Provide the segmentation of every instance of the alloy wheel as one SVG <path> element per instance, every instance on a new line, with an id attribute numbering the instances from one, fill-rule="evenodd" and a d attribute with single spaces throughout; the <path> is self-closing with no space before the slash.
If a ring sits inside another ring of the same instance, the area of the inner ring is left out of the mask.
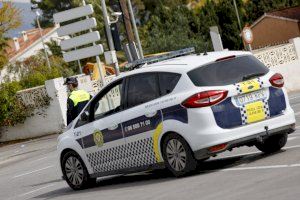
<path id="1" fill-rule="evenodd" d="M 168 162 L 173 169 L 179 172 L 180 171 L 181 171 L 186 167 L 186 163 L 187 157 L 186 151 L 183 145 L 179 140 L 175 139 L 170 139 L 167 145 L 166 151 L 167 155 L 166 154 Z"/>

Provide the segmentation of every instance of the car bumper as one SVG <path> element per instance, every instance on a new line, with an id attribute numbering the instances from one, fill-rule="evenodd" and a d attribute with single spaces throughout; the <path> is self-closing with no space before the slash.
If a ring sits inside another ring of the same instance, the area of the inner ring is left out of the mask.
<path id="1" fill-rule="evenodd" d="M 287 133 L 289 134 L 294 132 L 295 130 L 295 125 L 294 123 L 289 125 L 277 128 L 270 130 L 266 130 L 262 132 L 249 136 L 230 141 L 228 141 L 225 143 L 213 146 L 195 151 L 194 154 L 195 158 L 199 160 L 202 159 L 210 157 L 225 151 L 227 150 L 231 150 L 234 148 L 242 146 L 249 146 L 253 145 L 258 141 L 262 141 L 275 134 Z M 213 147 L 220 146 L 220 148 L 222 144 L 224 148 L 221 149 L 217 151 L 211 151 Z"/>

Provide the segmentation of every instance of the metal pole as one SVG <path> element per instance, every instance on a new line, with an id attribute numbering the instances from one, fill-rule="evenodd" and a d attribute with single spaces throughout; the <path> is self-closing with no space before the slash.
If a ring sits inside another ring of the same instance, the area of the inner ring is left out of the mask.
<path id="1" fill-rule="evenodd" d="M 131 0 L 127 0 L 128 2 L 129 12 L 133 26 L 133 29 L 135 36 L 138 46 L 140 57 L 142 60 L 144 57 L 143 50 L 142 48 L 140 39 L 138 31 L 136 24 L 136 22 L 132 6 Z"/>
<path id="2" fill-rule="evenodd" d="M 80 61 L 81 60 L 77 60 L 77 62 L 80 74 L 82 74 L 83 73 L 82 68 Z M 73 34 L 72 37 L 75 37 Z M 75 49 L 76 50 L 77 50 L 76 46 Z"/>
<path id="3" fill-rule="evenodd" d="M 115 49 L 112 37 L 112 33 L 111 32 L 109 16 L 108 17 L 107 9 L 106 5 L 105 0 L 101 0 L 101 4 L 103 15 L 105 27 L 107 39 L 110 51 L 114 51 Z M 114 66 L 116 75 L 117 77 L 120 73 L 118 63 L 117 61 L 115 64 L 114 62 Z"/>
<path id="4" fill-rule="evenodd" d="M 238 24 L 240 29 L 241 32 L 242 30 L 242 28 L 240 19 L 238 10 L 236 2 L 236 0 L 233 0 L 236 14 L 238 20 Z"/>
<path id="5" fill-rule="evenodd" d="M 80 73 L 82 74 L 83 73 L 82 68 L 80 61 L 81 60 L 77 60 L 78 65 Z M 76 51 L 76 48 L 75 49 Z"/>
<path id="6" fill-rule="evenodd" d="M 102 81 L 102 83 L 104 87 L 106 83 L 104 74 L 102 73 L 101 66 L 102 66 L 101 61 L 99 56 L 96 56 L 97 65 L 100 77 L 101 83 Z M 82 1 L 84 7 L 86 4 L 85 0 Z M 89 31 L 92 32 L 93 32 L 91 28 Z M 96 45 L 94 41 L 93 45 Z M 86 18 L 88 19 L 89 17 L 87 16 Z"/>
<path id="7" fill-rule="evenodd" d="M 47 51 L 45 47 L 44 40 L 44 39 L 41 28 L 39 20 L 39 16 L 37 16 L 37 22 L 41 38 L 41 39 L 43 46 L 44 50 L 47 63 L 49 70 L 51 68 L 49 59 Z"/>

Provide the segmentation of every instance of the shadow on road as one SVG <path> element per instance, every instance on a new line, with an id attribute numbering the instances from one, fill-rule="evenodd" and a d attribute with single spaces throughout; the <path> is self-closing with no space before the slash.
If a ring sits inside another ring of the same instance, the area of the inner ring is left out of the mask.
<path id="1" fill-rule="evenodd" d="M 78 191 L 74 191 L 68 187 L 62 188 L 45 193 L 35 197 L 35 198 L 40 199 L 51 199 L 53 198 L 86 193 L 100 191 L 98 192 L 109 190 L 131 187 L 136 187 L 148 185 L 158 183 L 170 181 L 177 181 L 167 170 L 156 170 L 152 172 L 147 172 L 139 173 L 128 175 L 118 176 L 107 178 L 101 178 L 97 183 L 95 187 L 89 189 Z M 271 154 L 256 153 L 238 156 L 234 156 L 230 157 L 214 159 L 199 163 L 199 165 L 195 171 L 191 174 L 189 176 L 203 175 L 216 172 L 223 169 L 230 168 L 243 164 L 249 163 L 268 157 L 278 154 L 282 153 L 286 150 L 282 150 L 278 152 Z"/>

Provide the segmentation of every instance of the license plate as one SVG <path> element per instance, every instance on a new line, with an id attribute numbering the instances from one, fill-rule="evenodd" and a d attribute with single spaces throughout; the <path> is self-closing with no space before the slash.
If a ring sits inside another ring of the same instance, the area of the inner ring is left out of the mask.
<path id="1" fill-rule="evenodd" d="M 235 101 L 238 106 L 249 104 L 249 103 L 261 100 L 267 99 L 268 97 L 268 93 L 266 89 L 261 89 L 263 90 L 260 90 L 253 92 L 236 96 L 235 98 L 234 96 Z"/>
<path id="2" fill-rule="evenodd" d="M 262 101 L 258 101 L 256 102 L 250 103 L 246 105 L 245 106 L 246 113 L 247 117 L 247 124 L 252 123 L 266 119 L 266 115 L 264 107 L 264 103 Z"/>

